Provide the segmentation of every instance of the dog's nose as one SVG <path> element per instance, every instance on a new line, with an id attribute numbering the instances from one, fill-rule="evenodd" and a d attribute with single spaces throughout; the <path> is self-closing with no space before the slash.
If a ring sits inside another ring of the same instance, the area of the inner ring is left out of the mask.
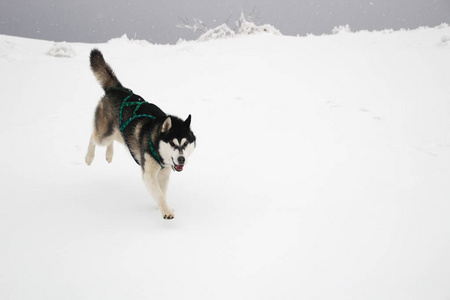
<path id="1" fill-rule="evenodd" d="M 181 157 L 178 157 L 178 163 L 182 165 L 183 164 L 185 163 L 185 158 L 183 156 L 179 156 Z"/>

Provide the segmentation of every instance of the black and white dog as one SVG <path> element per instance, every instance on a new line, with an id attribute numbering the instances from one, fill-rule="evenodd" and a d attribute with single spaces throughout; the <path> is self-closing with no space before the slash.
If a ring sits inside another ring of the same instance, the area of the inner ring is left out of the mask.
<path id="1" fill-rule="evenodd" d="M 122 86 L 112 69 L 105 61 L 101 52 L 94 48 L 90 55 L 90 64 L 93 72 L 105 92 L 96 109 L 95 114 L 94 126 L 85 160 L 89 166 L 94 158 L 96 145 L 107 146 L 106 153 L 106 160 L 111 163 L 113 155 L 113 142 L 117 141 L 126 144 L 134 160 L 142 167 L 144 183 L 150 194 L 156 201 L 165 219 L 173 219 L 174 215 L 167 206 L 166 197 L 169 178 L 172 169 L 178 172 L 182 171 L 187 159 L 194 150 L 196 143 L 196 138 L 190 128 L 191 116 L 184 120 L 171 115 L 167 115 L 158 107 L 143 100 L 140 96 L 136 95 L 130 90 Z"/>

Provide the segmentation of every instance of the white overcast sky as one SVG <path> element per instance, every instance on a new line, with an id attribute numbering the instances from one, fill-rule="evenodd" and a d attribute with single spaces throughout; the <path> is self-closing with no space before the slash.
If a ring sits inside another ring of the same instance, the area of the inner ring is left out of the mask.
<path id="1" fill-rule="evenodd" d="M 113 0 L 105 1 L 93 0 L 87 1 L 61 0 L 57 1 L 47 0 L 5 0 L 0 2 L 0 34 L 11 35 L 57 41 L 80 42 L 102 42 L 127 34 L 129 38 L 143 39 L 156 43 L 175 43 L 179 38 L 190 39 L 196 38 L 200 33 L 195 34 L 189 30 L 177 28 L 176 25 L 183 22 L 179 18 L 191 21 L 195 18 L 201 19 L 209 27 L 214 27 L 227 21 L 231 28 L 242 10 L 247 14 L 253 12 L 257 24 L 272 24 L 286 35 L 297 35 L 330 33 L 334 26 L 349 24 L 353 31 L 364 29 L 371 30 L 408 28 L 412 29 L 421 26 L 435 26 L 445 22 L 450 24 L 450 0 L 297 0 L 208 0 L 186 1 L 164 0 Z"/>

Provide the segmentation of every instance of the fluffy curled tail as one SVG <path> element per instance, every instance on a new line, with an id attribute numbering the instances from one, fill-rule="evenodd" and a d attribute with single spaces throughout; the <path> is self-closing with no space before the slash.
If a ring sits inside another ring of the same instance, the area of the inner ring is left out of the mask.
<path id="1" fill-rule="evenodd" d="M 103 57 L 102 53 L 97 49 L 93 49 L 90 54 L 90 65 L 93 72 L 102 87 L 105 91 L 109 88 L 114 87 L 122 87 L 121 83 L 120 83 L 111 67 L 107 64 Z"/>

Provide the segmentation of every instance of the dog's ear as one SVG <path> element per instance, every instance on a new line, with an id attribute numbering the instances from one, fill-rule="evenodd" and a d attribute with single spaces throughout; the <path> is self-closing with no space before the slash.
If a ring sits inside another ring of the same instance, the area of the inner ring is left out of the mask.
<path id="1" fill-rule="evenodd" d="M 172 125 L 171 118 L 169 117 L 167 117 L 162 126 L 161 132 L 163 133 L 169 131 L 171 129 Z"/>
<path id="2" fill-rule="evenodd" d="M 191 121 L 191 115 L 187 116 L 189 117 L 183 122 L 185 123 L 187 127 L 190 127 Z"/>

